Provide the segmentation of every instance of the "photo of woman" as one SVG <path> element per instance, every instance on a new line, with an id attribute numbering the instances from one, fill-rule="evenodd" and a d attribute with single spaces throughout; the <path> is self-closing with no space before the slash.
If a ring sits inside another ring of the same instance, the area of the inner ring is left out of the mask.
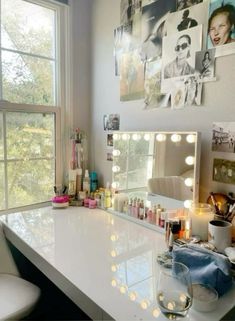
<path id="1" fill-rule="evenodd" d="M 215 54 L 215 49 L 213 48 L 214 49 L 210 49 L 202 51 L 196 53 L 196 65 L 195 70 L 196 68 L 196 73 L 199 74 L 200 79 L 204 82 L 207 81 L 211 81 L 215 80 L 214 74 Z"/>
<path id="2" fill-rule="evenodd" d="M 235 52 L 235 0 L 231 0 L 229 1 L 218 1 L 211 3 L 210 7 L 210 11 L 208 23 L 208 48 L 216 48 L 216 57 L 218 56 L 230 54 Z"/>

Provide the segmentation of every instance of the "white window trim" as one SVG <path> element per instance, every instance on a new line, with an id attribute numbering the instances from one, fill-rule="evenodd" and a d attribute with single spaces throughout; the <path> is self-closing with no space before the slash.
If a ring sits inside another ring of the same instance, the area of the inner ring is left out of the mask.
<path id="1" fill-rule="evenodd" d="M 56 179 L 55 184 L 61 185 L 65 181 L 68 161 L 69 143 L 70 138 L 69 135 L 71 128 L 73 116 L 72 111 L 72 88 L 71 83 L 72 69 L 71 65 L 72 57 L 71 12 L 70 7 L 65 4 L 51 0 L 24 0 L 24 1 L 40 5 L 55 10 L 57 14 L 56 38 L 57 50 L 56 49 L 57 56 L 55 57 L 57 64 L 56 73 L 57 73 L 55 78 L 58 82 L 57 86 L 58 90 L 56 93 L 57 98 L 56 100 L 57 106 L 32 105 L 11 103 L 0 99 L 0 110 L 30 112 L 38 112 L 55 113 L 55 118 L 56 131 L 55 134 L 55 152 L 56 168 L 55 175 Z M 37 206 L 37 204 L 30 205 L 16 208 L 19 210 L 26 208 L 31 208 Z M 11 211 L 14 209 L 10 209 L 8 210 L 0 211 L 1 214 Z"/>

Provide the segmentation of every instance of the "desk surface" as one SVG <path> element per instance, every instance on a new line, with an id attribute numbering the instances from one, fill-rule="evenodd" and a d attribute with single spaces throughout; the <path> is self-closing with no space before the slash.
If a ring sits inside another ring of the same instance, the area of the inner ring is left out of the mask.
<path id="1" fill-rule="evenodd" d="M 155 298 L 156 288 L 156 277 L 158 273 L 158 267 L 156 263 L 156 256 L 165 246 L 163 235 L 147 228 L 101 210 L 92 210 L 85 208 L 80 208 L 71 207 L 66 209 L 55 210 L 49 207 L 5 215 L 1 217 L 4 224 L 4 230 L 7 238 L 50 279 L 86 313 L 93 319 L 138 320 L 166 320 L 159 312 Z M 235 287 L 218 301 L 218 309 L 213 312 L 202 314 L 191 309 L 187 317 L 188 321 L 214 321 L 219 320 L 233 307 L 235 300 Z M 145 304 L 149 307 L 145 310 Z"/>

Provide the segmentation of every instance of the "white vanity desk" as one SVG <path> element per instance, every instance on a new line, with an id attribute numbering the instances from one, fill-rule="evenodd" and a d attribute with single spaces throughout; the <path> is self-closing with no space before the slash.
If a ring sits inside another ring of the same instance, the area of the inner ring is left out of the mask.
<path id="1" fill-rule="evenodd" d="M 165 246 L 163 235 L 147 228 L 122 218 L 98 209 L 93 210 L 81 207 L 71 207 L 67 209 L 55 210 L 50 207 L 10 214 L 0 217 L 4 223 L 4 229 L 7 239 L 15 246 L 88 315 L 93 319 L 100 320 L 104 319 L 127 320 L 166 320 L 164 316 L 158 315 L 157 305 L 155 299 L 157 267 L 156 256 Z M 218 307 L 216 311 L 203 314 L 190 309 L 187 319 L 189 321 L 218 321 L 235 305 L 235 286 L 233 289 L 218 301 Z M 141 302 L 148 305 L 147 309 L 141 308 Z M 136 300 L 132 301 L 129 296 L 136 294 Z M 152 316 L 155 308 L 156 317 Z"/>

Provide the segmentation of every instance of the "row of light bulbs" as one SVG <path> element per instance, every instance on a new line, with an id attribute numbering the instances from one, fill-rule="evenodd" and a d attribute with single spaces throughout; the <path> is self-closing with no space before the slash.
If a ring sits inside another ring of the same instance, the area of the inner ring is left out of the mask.
<path id="1" fill-rule="evenodd" d="M 135 141 L 138 141 L 142 138 L 142 136 L 145 141 L 149 141 L 151 137 L 151 134 L 146 133 L 142 135 L 137 133 L 131 134 L 131 135 L 127 133 L 121 134 L 116 133 L 114 134 L 113 135 L 113 140 L 117 141 L 122 139 L 124 141 L 130 140 L 131 139 Z M 172 134 L 171 137 L 171 141 L 176 143 L 181 141 L 182 140 L 182 136 L 179 134 Z M 166 139 L 167 135 L 163 133 L 160 133 L 156 135 L 156 140 L 160 142 L 166 141 Z M 196 136 L 193 134 L 188 134 L 186 137 L 186 141 L 189 143 L 195 143 L 196 139 Z"/>
<path id="2" fill-rule="evenodd" d="M 111 281 L 112 288 L 113 287 L 118 288 L 121 294 L 127 294 L 129 299 L 133 302 L 138 300 L 138 293 L 135 291 L 129 291 L 127 285 L 123 284 L 119 284 L 118 279 L 117 281 L 114 277 Z M 142 299 L 139 304 L 140 304 L 140 306 L 143 310 L 147 310 L 151 306 L 151 302 L 147 299 Z M 159 317 L 161 313 L 159 308 L 157 306 L 153 306 L 152 309 L 152 315 L 156 318 L 158 318 Z"/>

